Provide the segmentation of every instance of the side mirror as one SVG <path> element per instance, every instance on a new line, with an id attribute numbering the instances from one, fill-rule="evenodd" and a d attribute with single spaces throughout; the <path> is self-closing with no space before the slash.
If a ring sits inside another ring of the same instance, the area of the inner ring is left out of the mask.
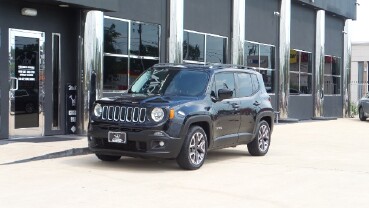
<path id="1" fill-rule="evenodd" d="M 219 89 L 218 91 L 218 95 L 219 101 L 226 99 L 228 99 L 232 98 L 233 94 L 233 91 L 228 89 Z"/>

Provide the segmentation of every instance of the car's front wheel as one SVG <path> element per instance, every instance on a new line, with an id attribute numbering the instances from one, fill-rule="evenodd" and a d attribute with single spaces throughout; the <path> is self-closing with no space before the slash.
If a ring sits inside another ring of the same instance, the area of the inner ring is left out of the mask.
<path id="1" fill-rule="evenodd" d="M 121 157 L 121 156 L 110 155 L 96 154 L 96 157 L 101 160 L 104 161 L 108 161 L 110 162 L 119 160 Z"/>
<path id="2" fill-rule="evenodd" d="M 177 162 L 180 167 L 187 170 L 195 170 L 200 168 L 203 164 L 205 160 L 207 153 L 207 147 L 208 147 L 206 134 L 202 128 L 198 126 L 192 126 L 189 130 L 184 141 L 181 151 L 178 156 L 177 158 Z"/>
<path id="3" fill-rule="evenodd" d="M 359 109 L 359 118 L 361 121 L 365 121 L 367 118 L 365 115 L 363 110 L 361 106 Z"/>
<path id="4" fill-rule="evenodd" d="M 256 138 L 250 143 L 247 145 L 249 153 L 253 156 L 263 156 L 268 152 L 270 144 L 271 138 L 271 130 L 269 124 L 265 121 L 263 120 L 259 122 L 258 127 Z"/>

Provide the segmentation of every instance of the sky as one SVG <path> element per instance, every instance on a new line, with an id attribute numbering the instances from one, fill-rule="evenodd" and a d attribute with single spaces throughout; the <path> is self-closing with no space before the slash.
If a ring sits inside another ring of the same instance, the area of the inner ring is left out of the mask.
<path id="1" fill-rule="evenodd" d="M 367 0 L 359 0 L 357 2 L 360 4 L 357 8 L 357 20 L 353 21 L 351 29 L 352 37 L 352 42 L 369 42 L 369 1 Z"/>

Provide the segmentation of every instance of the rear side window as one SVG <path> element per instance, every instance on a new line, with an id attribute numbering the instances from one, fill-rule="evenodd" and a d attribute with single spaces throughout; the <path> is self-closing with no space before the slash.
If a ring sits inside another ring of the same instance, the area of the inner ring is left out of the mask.
<path id="1" fill-rule="evenodd" d="M 247 73 L 238 73 L 237 75 L 239 90 L 239 97 L 247 97 L 252 95 L 253 93 L 253 85 L 251 75 Z"/>
<path id="2" fill-rule="evenodd" d="M 252 94 L 257 93 L 255 92 L 259 91 L 260 85 L 256 75 L 254 74 L 251 75 L 252 81 L 252 86 L 253 84 L 252 90 Z"/>
<path id="3" fill-rule="evenodd" d="M 215 75 L 215 84 L 216 96 L 219 89 L 225 89 L 232 90 L 233 92 L 233 96 L 231 97 L 235 97 L 235 87 L 234 74 L 232 73 L 220 73 Z"/>

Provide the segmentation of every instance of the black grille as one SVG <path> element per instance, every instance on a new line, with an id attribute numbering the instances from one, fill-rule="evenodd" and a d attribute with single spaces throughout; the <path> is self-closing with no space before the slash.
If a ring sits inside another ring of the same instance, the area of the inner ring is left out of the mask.
<path id="1" fill-rule="evenodd" d="M 107 106 L 103 106 L 103 111 L 101 116 L 102 120 L 115 121 L 129 122 L 136 123 L 141 123 L 145 122 L 146 114 L 146 108 L 133 107 Z"/>

